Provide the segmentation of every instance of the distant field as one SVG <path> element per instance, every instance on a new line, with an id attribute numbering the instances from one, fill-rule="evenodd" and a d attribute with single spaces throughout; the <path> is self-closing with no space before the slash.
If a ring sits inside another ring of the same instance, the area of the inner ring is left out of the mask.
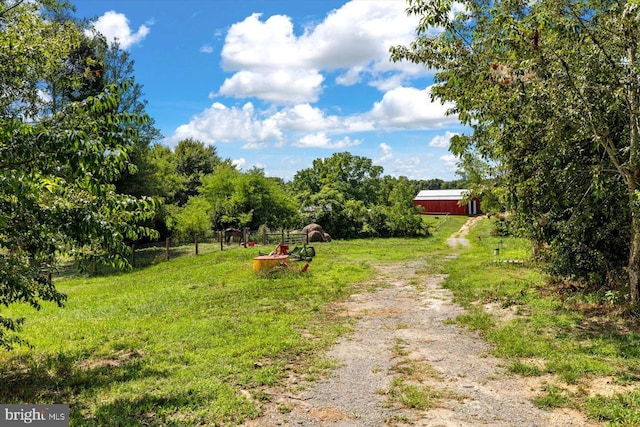
<path id="1" fill-rule="evenodd" d="M 294 272 L 269 275 L 253 273 L 252 258 L 268 248 L 234 248 L 220 252 L 210 248 L 198 256 L 183 256 L 126 273 L 90 278 L 59 279 L 57 286 L 69 296 L 65 309 L 46 304 L 39 313 L 26 306 L 16 306 L 3 310 L 3 314 L 27 319 L 22 335 L 34 348 L 20 347 L 10 353 L 0 353 L 1 401 L 5 403 L 64 403 L 71 404 L 71 425 L 210 425 L 235 424 L 258 415 L 259 405 L 245 397 L 244 390 L 267 400 L 258 390 L 282 380 L 294 362 L 301 375 L 313 380 L 331 365 L 327 360 L 310 356 L 329 346 L 349 325 L 331 315 L 330 304 L 349 295 L 355 284 L 372 276 L 374 264 L 428 256 L 448 251 L 443 244 L 444 237 L 458 229 L 466 218 L 424 218 L 439 227 L 431 238 L 340 241 L 315 245 L 317 255 L 306 274 Z"/>

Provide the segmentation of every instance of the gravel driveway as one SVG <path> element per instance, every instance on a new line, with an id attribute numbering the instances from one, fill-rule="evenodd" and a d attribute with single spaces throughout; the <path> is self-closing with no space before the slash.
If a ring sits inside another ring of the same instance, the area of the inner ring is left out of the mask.
<path id="1" fill-rule="evenodd" d="M 283 392 L 276 395 L 262 418 L 249 422 L 247 426 L 465 426 L 596 426 L 574 411 L 546 411 L 537 409 L 530 400 L 539 390 L 539 385 L 530 380 L 506 374 L 501 367 L 501 360 L 488 355 L 489 346 L 476 335 L 447 321 L 463 313 L 463 309 L 452 302 L 452 294 L 440 286 L 444 275 L 417 275 L 427 261 L 388 265 L 379 268 L 379 273 L 370 287 L 378 290 L 354 295 L 340 305 L 340 312 L 356 319 L 354 331 L 340 340 L 327 355 L 338 362 L 338 367 L 331 376 L 311 384 L 302 392 L 295 395 Z M 430 408 L 411 408 L 392 400 L 390 391 L 394 386 L 394 379 L 430 390 L 437 396 Z M 464 226 L 449 243 L 453 245 L 463 245 L 468 225 Z"/>

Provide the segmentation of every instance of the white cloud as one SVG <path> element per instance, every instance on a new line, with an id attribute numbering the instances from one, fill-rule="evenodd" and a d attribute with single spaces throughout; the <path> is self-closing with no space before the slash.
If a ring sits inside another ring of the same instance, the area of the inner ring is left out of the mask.
<path id="1" fill-rule="evenodd" d="M 222 51 L 222 65 L 224 69 L 230 71 L 251 69 L 255 70 L 263 68 L 278 69 L 291 67 L 296 68 L 302 65 L 300 61 L 301 55 L 298 51 L 297 39 L 293 32 L 293 25 L 289 17 L 281 15 L 275 15 L 270 17 L 264 22 L 260 20 L 261 14 L 256 13 L 239 22 L 232 25 L 227 33 Z"/>
<path id="2" fill-rule="evenodd" d="M 342 148 L 357 145 L 359 140 L 351 140 L 331 141 L 327 135 L 339 135 L 375 131 L 387 131 L 395 129 L 431 129 L 458 122 L 455 116 L 446 116 L 445 112 L 448 107 L 430 101 L 429 88 L 422 90 L 401 87 L 388 92 L 367 113 L 343 116 L 329 115 L 324 111 L 307 103 L 299 104 L 275 110 L 257 111 L 251 102 L 241 107 L 228 107 L 221 103 L 215 101 L 210 108 L 192 117 L 188 123 L 178 127 L 169 142 L 175 142 L 189 137 L 211 143 L 216 142 L 243 142 L 243 148 L 250 149 L 263 148 L 269 144 L 274 144 L 278 147 L 283 147 L 287 140 L 295 140 L 294 146 Z M 448 132 L 434 138 L 429 146 L 446 147 L 454 133 Z"/>
<path id="3" fill-rule="evenodd" d="M 453 132 L 447 131 L 444 135 L 440 135 L 436 136 L 429 142 L 429 146 L 431 147 L 444 148 L 449 148 L 451 138 L 459 134 Z"/>
<path id="4" fill-rule="evenodd" d="M 240 108 L 236 107 L 229 108 L 220 103 L 216 102 L 208 109 L 192 117 L 189 123 L 178 127 L 169 141 L 175 143 L 186 138 L 192 138 L 200 140 L 206 143 L 243 141 L 247 143 L 256 143 L 281 139 L 283 136 L 281 131 L 275 127 L 273 122 L 259 118 L 252 103 L 247 103 Z"/>
<path id="5" fill-rule="evenodd" d="M 306 135 L 292 145 L 297 147 L 310 148 L 340 149 L 351 147 L 358 145 L 363 141 L 359 140 L 352 140 L 347 136 L 337 141 L 332 141 L 326 134 L 321 132 L 321 133 Z"/>
<path id="6" fill-rule="evenodd" d="M 385 175 L 400 176 L 405 176 L 411 179 L 423 179 L 435 176 L 446 177 L 451 176 L 456 167 L 450 168 L 448 163 L 444 169 L 442 161 L 435 161 L 432 154 L 427 152 L 421 152 L 408 156 L 395 156 L 376 162 L 381 166 L 383 166 Z"/>
<path id="7" fill-rule="evenodd" d="M 393 151 L 391 146 L 385 143 L 381 143 L 379 146 L 379 151 L 381 155 L 381 157 L 377 159 L 376 158 L 373 163 L 380 164 L 390 161 L 393 157 Z"/>
<path id="8" fill-rule="evenodd" d="M 443 170 L 449 172 L 456 171 L 458 167 L 457 165 L 459 160 L 455 155 L 451 154 L 449 155 L 442 156 L 438 159 L 442 162 L 443 166 Z"/>
<path id="9" fill-rule="evenodd" d="M 247 163 L 246 159 L 242 158 L 238 158 L 240 159 L 235 159 L 231 162 L 234 167 L 239 170 L 243 168 L 246 164 Z"/>
<path id="10" fill-rule="evenodd" d="M 447 105 L 443 105 L 438 102 L 432 102 L 430 98 L 430 87 L 423 90 L 406 87 L 400 87 L 385 93 L 381 101 L 375 103 L 373 109 L 369 112 L 369 117 L 375 121 L 378 127 L 399 128 L 415 129 L 422 128 L 430 128 L 439 127 L 447 123 L 452 123 L 457 122 L 457 116 L 446 116 L 446 111 L 451 107 Z"/>
<path id="11" fill-rule="evenodd" d="M 309 104 L 301 104 L 282 110 L 272 116 L 271 119 L 280 129 L 304 132 L 310 132 L 334 129 L 342 127 L 341 119 L 336 116 L 326 116 L 323 111 L 318 108 L 313 107 Z"/>
<path id="12" fill-rule="evenodd" d="M 109 43 L 117 41 L 122 49 L 127 49 L 134 45 L 139 44 L 150 32 L 149 26 L 153 24 L 152 20 L 148 21 L 145 25 L 141 25 L 135 33 L 134 33 L 130 27 L 128 18 L 123 14 L 112 10 L 107 12 L 97 19 L 93 24 L 95 30 L 104 35 Z"/>
<path id="13" fill-rule="evenodd" d="M 251 71 L 241 71 L 226 79 L 220 89 L 219 94 L 234 97 L 256 97 L 271 102 L 284 104 L 310 102 L 317 101 L 324 77 L 315 70 L 295 69 L 277 69 L 279 70 Z"/>
<path id="14" fill-rule="evenodd" d="M 364 68 L 360 66 L 351 67 L 347 72 L 336 78 L 336 83 L 340 85 L 349 86 L 353 85 L 360 82 L 362 78 L 362 72 Z"/>
<path id="15" fill-rule="evenodd" d="M 202 45 L 199 51 L 202 53 L 211 54 L 213 51 L 213 47 L 209 45 Z"/>
<path id="16" fill-rule="evenodd" d="M 378 82 L 375 86 L 389 89 L 405 80 L 401 77 L 379 77 L 385 73 L 415 75 L 426 74 L 424 67 L 404 62 L 392 63 L 389 59 L 389 46 L 397 44 L 407 44 L 414 40 L 418 18 L 407 16 L 404 2 L 396 0 L 366 1 L 354 0 L 329 13 L 323 21 L 316 25 L 308 25 L 300 36 L 296 35 L 291 18 L 283 15 L 274 15 L 264 19 L 261 14 L 256 13 L 232 25 L 227 33 L 221 55 L 223 69 L 235 74 L 226 79 L 219 91 L 221 95 L 240 97 L 254 97 L 276 103 L 314 102 L 318 98 L 324 78 L 321 73 L 329 71 L 344 70 L 335 81 L 342 85 L 351 85 L 361 82 L 365 77 Z"/>

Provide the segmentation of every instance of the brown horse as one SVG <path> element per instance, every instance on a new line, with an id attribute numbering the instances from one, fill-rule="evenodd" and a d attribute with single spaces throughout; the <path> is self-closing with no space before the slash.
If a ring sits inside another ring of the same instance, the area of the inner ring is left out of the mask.
<path id="1" fill-rule="evenodd" d="M 225 242 L 226 245 L 230 245 L 232 237 L 233 238 L 238 238 L 239 244 L 241 243 L 242 239 L 242 231 L 238 229 L 232 228 L 228 228 L 224 230 Z"/>

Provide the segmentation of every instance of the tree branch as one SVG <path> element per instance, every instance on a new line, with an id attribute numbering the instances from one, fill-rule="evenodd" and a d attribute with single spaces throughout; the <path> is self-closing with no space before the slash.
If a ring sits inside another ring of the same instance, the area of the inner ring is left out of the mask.
<path id="1" fill-rule="evenodd" d="M 597 126 L 596 119 L 593 118 L 593 109 L 588 100 L 578 88 L 575 83 L 569 66 L 563 58 L 557 54 L 555 54 L 560 62 L 571 87 L 580 98 L 586 107 L 588 120 L 592 133 L 598 142 L 602 145 L 616 169 L 626 183 L 629 184 L 630 177 L 627 171 L 621 164 L 617 154 L 617 149 L 614 143 L 610 137 L 599 130 L 601 127 Z"/>
<path id="2" fill-rule="evenodd" d="M 1 19 L 9 12 L 13 9 L 17 7 L 22 4 L 25 0 L 19 0 L 19 1 L 14 4 L 15 5 L 10 6 L 6 9 L 0 12 L 0 19 Z"/>

